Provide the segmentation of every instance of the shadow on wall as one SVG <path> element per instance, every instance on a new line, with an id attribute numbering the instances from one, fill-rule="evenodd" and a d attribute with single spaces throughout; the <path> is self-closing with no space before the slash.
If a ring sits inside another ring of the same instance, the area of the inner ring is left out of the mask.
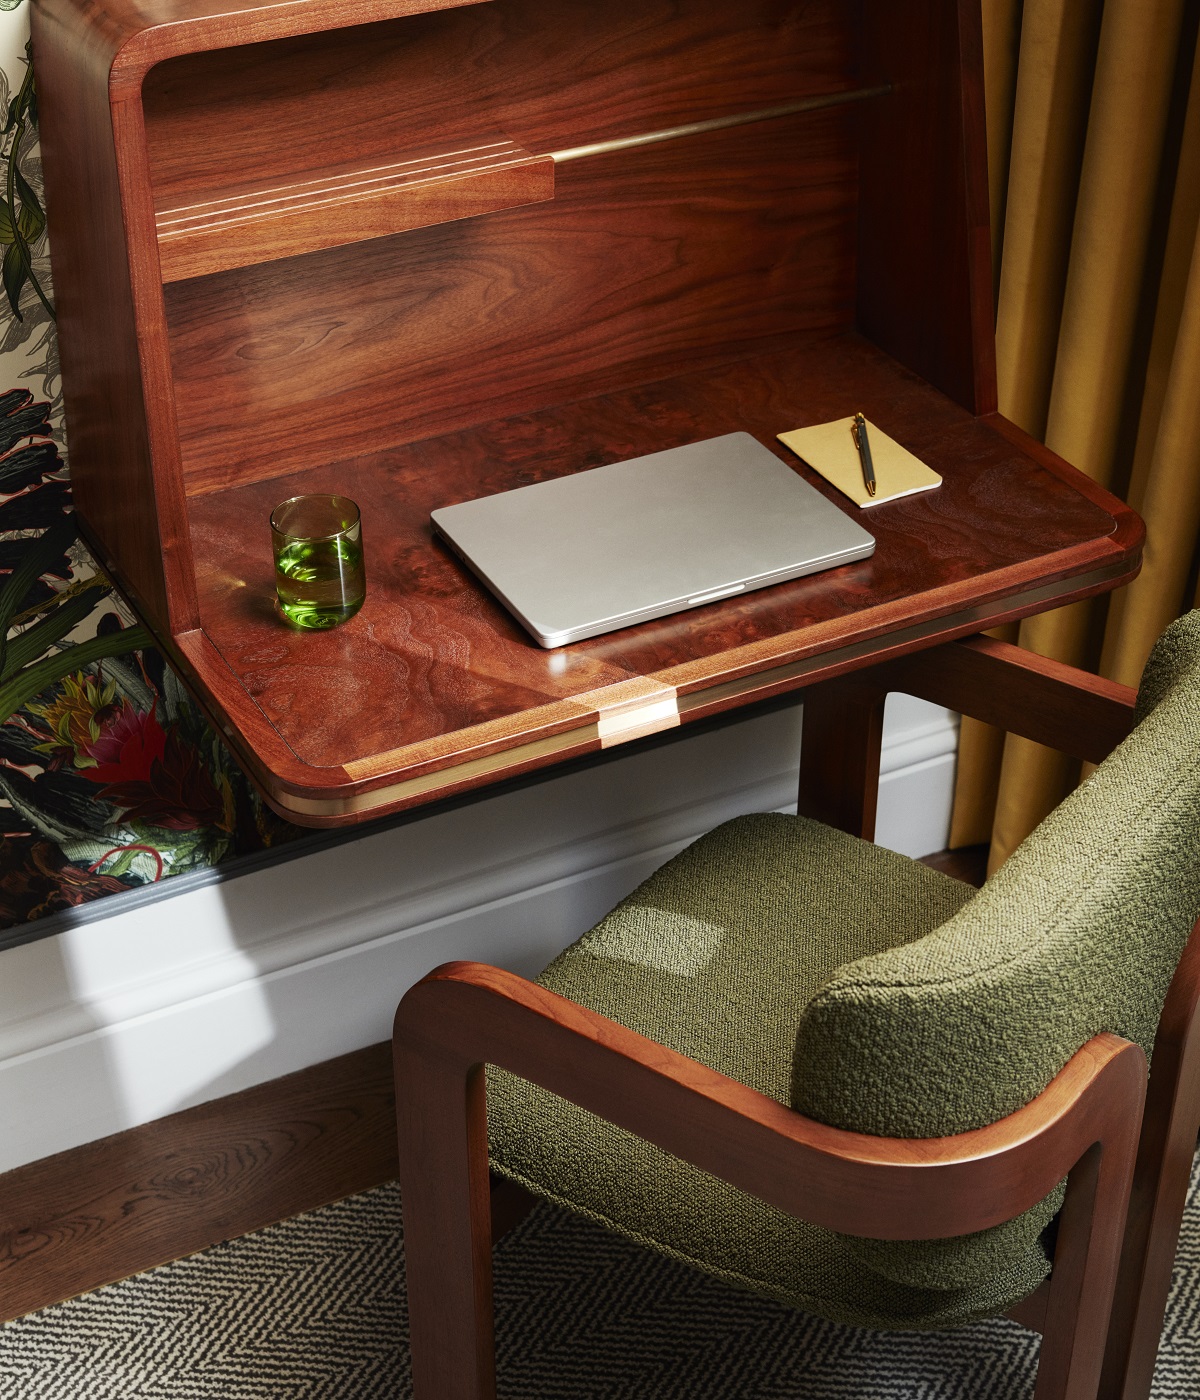
<path id="1" fill-rule="evenodd" d="M 799 741 L 799 712 L 793 709 L 620 759 L 359 838 L 203 891 L 228 943 L 253 967 L 252 977 L 228 985 L 206 1002 L 210 1038 L 241 1026 L 244 1015 L 267 1017 L 274 1037 L 189 1095 L 186 1103 L 219 1096 L 390 1037 L 395 1006 L 408 987 L 436 965 L 455 958 L 480 959 L 532 976 L 665 860 L 702 832 L 735 814 L 784 804 L 791 798 Z"/>
<path id="2" fill-rule="evenodd" d="M 232 879 L 72 927 L 49 938 L 1 953 L 10 998 L 23 1001 L 26 1016 L 11 1006 L 0 1048 L 0 1105 L 11 1128 L 0 1146 L 0 1167 L 32 1159 L 387 1038 L 396 1003 L 412 982 L 447 958 L 476 958 L 533 974 L 677 849 L 730 815 L 787 804 L 794 790 L 800 714 L 794 708 L 640 753 L 350 841 Z M 22 1103 L 51 1103 L 45 1130 L 22 1129 Z"/>

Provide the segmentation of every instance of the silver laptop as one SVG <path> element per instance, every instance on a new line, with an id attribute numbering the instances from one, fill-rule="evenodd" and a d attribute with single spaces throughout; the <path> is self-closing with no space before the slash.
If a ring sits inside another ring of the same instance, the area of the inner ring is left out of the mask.
<path id="1" fill-rule="evenodd" d="M 875 550 L 874 538 L 748 433 L 738 432 L 432 511 L 434 528 L 544 648 L 556 647 L 866 557 Z"/>

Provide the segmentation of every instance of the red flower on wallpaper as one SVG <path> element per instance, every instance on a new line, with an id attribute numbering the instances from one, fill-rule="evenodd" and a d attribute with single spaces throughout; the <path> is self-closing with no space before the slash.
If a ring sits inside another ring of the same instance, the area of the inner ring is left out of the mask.
<path id="1" fill-rule="evenodd" d="M 152 711 L 140 712 L 123 700 L 120 714 L 106 725 L 98 738 L 86 748 L 96 765 L 82 770 L 87 779 L 104 784 L 99 795 L 124 810 L 126 821 L 139 821 L 168 830 L 187 831 L 206 825 L 223 825 L 226 817 L 225 804 L 198 750 L 183 740 L 174 727 L 165 732 Z"/>
<path id="2" fill-rule="evenodd" d="M 83 770 L 91 780 L 107 784 L 133 782 L 150 782 L 154 763 L 163 761 L 167 737 L 153 711 L 138 712 L 128 700 L 122 700 L 119 712 L 103 726 L 97 738 L 83 745 L 84 751 L 96 762 Z"/>

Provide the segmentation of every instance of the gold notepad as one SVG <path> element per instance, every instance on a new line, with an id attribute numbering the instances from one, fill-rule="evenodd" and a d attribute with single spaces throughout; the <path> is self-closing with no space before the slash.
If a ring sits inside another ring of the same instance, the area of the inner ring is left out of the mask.
<path id="1" fill-rule="evenodd" d="M 942 478 L 867 419 L 868 435 L 877 486 L 877 495 L 869 496 L 864 481 L 860 457 L 851 431 L 853 418 L 847 418 L 779 434 L 781 441 L 857 505 L 866 508 L 905 496 L 933 489 L 941 485 Z"/>

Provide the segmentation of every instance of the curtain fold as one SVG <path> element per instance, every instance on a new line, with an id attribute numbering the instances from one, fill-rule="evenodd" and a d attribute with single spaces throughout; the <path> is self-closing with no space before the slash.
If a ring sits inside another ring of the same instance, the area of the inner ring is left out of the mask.
<path id="1" fill-rule="evenodd" d="M 1128 495 L 1128 500 L 1147 522 L 1147 542 L 1141 575 L 1113 599 L 1102 665 L 1106 674 L 1127 684 L 1135 684 L 1146 654 L 1158 634 L 1178 613 L 1196 604 L 1194 561 L 1200 529 L 1200 203 L 1200 49 L 1196 47 L 1167 238 Z"/>
<path id="2" fill-rule="evenodd" d="M 1139 510 L 1149 529 L 1144 569 L 1138 580 L 1114 597 L 1076 604 L 1022 622 L 1018 641 L 1034 651 L 1134 684 L 1154 639 L 1170 619 L 1193 604 L 1200 523 L 1200 60 L 1196 45 L 1197 5 L 1180 0 L 985 0 L 984 15 L 991 182 L 997 243 L 997 359 L 1000 411 Z M 1027 741 L 964 722 L 951 836 L 954 847 L 991 839 L 990 868 L 995 868 L 1079 779 L 1078 765 Z"/>

